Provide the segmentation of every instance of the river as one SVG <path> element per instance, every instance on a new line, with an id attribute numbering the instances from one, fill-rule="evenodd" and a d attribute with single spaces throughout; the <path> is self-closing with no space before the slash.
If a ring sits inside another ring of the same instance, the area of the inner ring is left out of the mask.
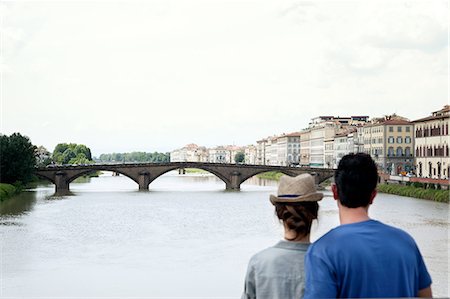
<path id="1" fill-rule="evenodd" d="M 40 185 L 0 204 L 0 233 L 1 239 L 0 266 L 0 297 L 100 297 L 191 298 L 239 298 L 248 261 L 254 253 L 277 242 L 282 237 L 282 229 L 275 217 L 268 195 L 276 192 L 276 183 L 255 178 L 241 186 L 241 191 L 226 191 L 224 183 L 213 176 L 198 174 L 179 175 L 172 171 L 151 183 L 149 192 L 139 192 L 137 184 L 127 178 L 106 173 L 100 177 L 71 183 L 72 196 L 54 197 L 54 185 Z M 413 236 L 418 244 L 433 279 L 433 292 L 435 297 L 449 297 L 449 204 L 383 194 L 379 194 L 370 210 L 371 217 L 405 230 Z M 329 192 L 325 192 L 326 197 L 320 203 L 319 222 L 313 226 L 312 241 L 339 223 L 336 205 Z"/>

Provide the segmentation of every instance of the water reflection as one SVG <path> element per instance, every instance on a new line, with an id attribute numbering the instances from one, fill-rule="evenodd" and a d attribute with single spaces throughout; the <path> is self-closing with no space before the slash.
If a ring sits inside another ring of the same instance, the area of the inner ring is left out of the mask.
<path id="1" fill-rule="evenodd" d="M 25 191 L 21 193 L 0 203 L 0 216 L 17 216 L 31 211 L 36 203 L 37 197 L 37 192 Z"/>

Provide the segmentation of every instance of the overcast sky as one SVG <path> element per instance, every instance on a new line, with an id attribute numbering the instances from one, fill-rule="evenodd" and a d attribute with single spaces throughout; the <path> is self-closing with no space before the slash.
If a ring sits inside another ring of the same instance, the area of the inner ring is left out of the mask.
<path id="1" fill-rule="evenodd" d="M 311 118 L 321 115 L 367 115 L 374 117 L 395 113 L 414 120 L 426 116 L 448 103 L 448 1 L 379 1 L 208 0 L 113 1 L 3 1 L 0 5 L 2 34 L 1 81 L 1 134 L 19 132 L 29 137 L 34 144 L 43 145 L 52 152 L 56 143 L 69 142 L 87 144 L 97 156 L 102 153 L 132 151 L 168 151 L 193 143 L 210 147 L 223 144 L 247 145 L 269 135 L 298 131 L 307 126 Z"/>

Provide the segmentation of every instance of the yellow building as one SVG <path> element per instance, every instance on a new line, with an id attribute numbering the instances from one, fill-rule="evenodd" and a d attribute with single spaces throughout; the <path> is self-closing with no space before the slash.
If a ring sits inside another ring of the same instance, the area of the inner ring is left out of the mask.
<path id="1" fill-rule="evenodd" d="M 377 164 L 380 170 L 387 173 L 395 175 L 405 172 L 413 171 L 414 165 L 413 155 L 414 141 L 413 123 L 405 118 L 398 116 L 394 114 L 381 119 L 375 119 L 371 124 L 367 125 L 362 128 L 362 135 L 364 146 L 364 152 L 371 155 Z"/>
<path id="2" fill-rule="evenodd" d="M 431 116 L 414 121 L 415 138 L 416 172 L 417 176 L 421 177 L 441 179 L 448 179 L 450 171 L 449 142 L 449 132 L 450 106 L 446 105 L 443 109 L 433 112 Z"/>

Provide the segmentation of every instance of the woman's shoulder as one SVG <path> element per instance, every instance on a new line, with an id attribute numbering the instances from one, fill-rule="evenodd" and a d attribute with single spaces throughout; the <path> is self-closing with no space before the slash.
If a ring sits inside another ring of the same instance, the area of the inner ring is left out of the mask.
<path id="1" fill-rule="evenodd" d="M 296 255 L 294 256 L 305 255 L 309 245 L 310 244 L 291 242 L 282 240 L 273 246 L 264 249 L 258 252 L 251 257 L 250 263 L 254 264 L 263 263 L 277 259 L 279 260 L 282 257 L 287 256 L 285 257 Z"/>

